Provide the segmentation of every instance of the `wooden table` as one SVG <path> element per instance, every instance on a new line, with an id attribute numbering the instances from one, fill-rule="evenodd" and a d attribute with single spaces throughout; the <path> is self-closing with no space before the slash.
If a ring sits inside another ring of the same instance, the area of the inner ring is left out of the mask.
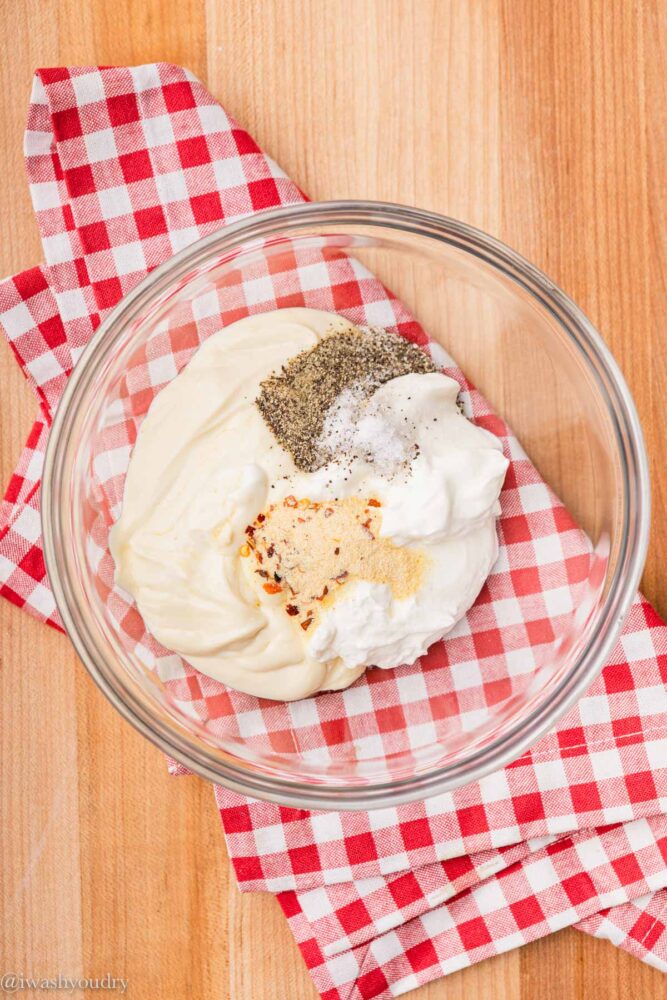
<path id="1" fill-rule="evenodd" d="M 313 198 L 364 197 L 407 202 L 459 217 L 497 235 L 545 269 L 581 304 L 615 352 L 637 401 L 650 452 L 656 513 L 644 588 L 664 615 L 667 533 L 661 514 L 667 489 L 664 443 L 667 433 L 665 324 L 667 317 L 666 64 L 667 4 L 661 0 L 249 0 L 1 0 L 3 32 L 0 221 L 2 274 L 15 271 L 40 259 L 40 248 L 27 190 L 21 148 L 32 69 L 65 64 L 132 64 L 162 59 L 188 65 Z M 161 754 L 121 721 L 89 679 L 65 639 L 0 601 L 2 712 L 2 908 L 0 973 L 125 977 L 134 1000 L 300 1000 L 317 995 L 274 899 L 237 893 L 209 787 L 197 778 L 169 778 Z M 610 945 L 569 930 L 422 988 L 419 999 L 636 1000 L 667 995 L 664 977 Z M 6 483 L 34 414 L 35 402 L 4 343 L 0 347 L 0 482 Z"/>

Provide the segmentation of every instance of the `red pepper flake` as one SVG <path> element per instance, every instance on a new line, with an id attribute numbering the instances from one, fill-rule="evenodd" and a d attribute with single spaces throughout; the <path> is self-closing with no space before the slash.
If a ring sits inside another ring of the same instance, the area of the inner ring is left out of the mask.
<path id="1" fill-rule="evenodd" d="M 336 547 L 334 550 L 334 554 L 337 555 L 341 554 L 340 553 L 340 547 Z"/>
<path id="2" fill-rule="evenodd" d="M 381 502 L 376 499 L 372 498 L 368 501 L 369 506 L 376 507 L 381 507 Z"/>
<path id="3" fill-rule="evenodd" d="M 276 583 L 269 582 L 263 584 L 263 589 L 269 594 L 276 594 L 282 591 L 282 587 Z"/>
<path id="4" fill-rule="evenodd" d="M 259 513 L 261 514 L 258 514 L 256 519 L 259 523 L 263 523 L 266 519 L 265 515 L 263 513 Z"/>
<path id="5" fill-rule="evenodd" d="M 326 507 L 324 514 L 325 518 L 327 518 L 333 515 L 334 514 L 334 510 L 332 508 L 328 507 L 327 509 Z"/>
<path id="6" fill-rule="evenodd" d="M 319 601 L 322 601 L 327 595 L 329 591 L 329 589 L 327 585 L 325 585 L 322 593 L 319 597 L 315 598 Z"/>
<path id="7" fill-rule="evenodd" d="M 275 552 L 274 544 L 270 544 L 270 545 L 267 550 L 267 557 L 272 558 Z"/>
<path id="8" fill-rule="evenodd" d="M 255 533 L 255 529 L 252 525 L 248 525 L 245 529 L 245 533 L 250 536 L 252 537 Z"/>
<path id="9" fill-rule="evenodd" d="M 304 631 L 308 629 L 312 623 L 313 619 L 312 617 L 311 617 L 300 623 L 301 627 Z"/>
<path id="10" fill-rule="evenodd" d="M 288 615 L 292 616 L 296 616 L 299 612 L 298 607 L 292 604 L 288 604 L 285 609 Z"/>
<path id="11" fill-rule="evenodd" d="M 285 506 L 293 508 L 297 507 L 298 503 L 296 496 L 290 495 L 285 498 L 284 503 Z"/>

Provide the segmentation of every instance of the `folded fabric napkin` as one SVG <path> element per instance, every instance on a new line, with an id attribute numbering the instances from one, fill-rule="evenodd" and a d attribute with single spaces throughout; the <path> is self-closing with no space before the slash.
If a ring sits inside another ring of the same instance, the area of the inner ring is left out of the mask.
<path id="1" fill-rule="evenodd" d="M 424 802 L 365 813 L 309 813 L 255 801 L 215 788 L 228 846 L 241 889 L 277 893 L 317 987 L 329 999 L 395 996 L 421 983 L 571 924 L 610 941 L 667 971 L 667 629 L 647 602 L 638 597 L 607 667 L 575 709 L 532 750 L 499 774 Z M 303 195 L 186 69 L 162 64 L 129 68 L 41 70 L 35 78 L 26 136 L 28 174 L 46 262 L 0 284 L 0 322 L 41 406 L 0 511 L 0 587 L 3 595 L 51 625 L 61 627 L 44 568 L 39 521 L 39 483 L 50 420 L 68 376 L 102 316 L 153 267 L 200 236 L 260 209 L 303 200 Z M 553 639 L 558 620 L 572 612 L 590 555 L 585 538 L 534 469 L 510 431 L 448 359 L 446 370 L 459 380 L 474 418 L 500 435 L 512 463 L 502 498 L 501 558 L 475 607 L 454 633 L 412 668 L 371 672 L 350 690 L 284 706 L 239 695 L 201 676 L 149 638 L 135 610 L 114 594 L 111 564 L 102 572 L 119 626 L 139 646 L 179 702 L 220 729 L 281 752 L 309 747 L 334 756 L 351 745 L 366 754 L 391 751 L 408 732 L 415 750 L 431 741 L 437 720 L 451 717 L 452 725 L 506 697 Z M 424 335 L 410 315 L 376 279 L 343 253 L 318 253 L 239 280 L 230 304 L 213 310 L 213 324 L 276 305 L 311 305 L 343 312 L 353 320 L 387 325 L 423 343 Z M 134 393 L 155 394 L 176 369 L 168 346 L 136 372 Z M 502 646 L 501 627 L 513 625 L 517 661 Z M 178 359 L 180 367 L 199 343 L 196 336 Z"/>

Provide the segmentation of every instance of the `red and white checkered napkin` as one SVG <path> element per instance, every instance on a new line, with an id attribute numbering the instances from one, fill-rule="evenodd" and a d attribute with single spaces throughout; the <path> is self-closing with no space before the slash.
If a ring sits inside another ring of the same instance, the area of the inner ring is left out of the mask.
<path id="1" fill-rule="evenodd" d="M 215 790 L 240 887 L 276 891 L 320 992 L 330 998 L 393 996 L 436 977 L 570 925 L 612 940 L 667 972 L 667 736 L 665 708 L 665 630 L 646 601 L 634 606 L 622 639 L 599 679 L 555 731 L 508 768 L 479 782 L 420 803 L 365 813 L 305 813 L 245 800 L 221 787 Z M 655 697 L 660 704 L 659 716 L 649 722 L 642 707 Z"/>
<path id="2" fill-rule="evenodd" d="M 277 893 L 319 990 L 330 999 L 392 996 L 440 975 L 569 924 L 612 941 L 667 970 L 667 693 L 667 628 L 639 596 L 609 664 L 577 708 L 529 753 L 500 773 L 460 790 L 419 803 L 367 813 L 307 813 L 252 801 L 215 789 L 230 852 L 241 889 Z M 28 174 L 46 262 L 0 284 L 0 323 L 40 402 L 40 412 L 2 504 L 0 537 L 0 589 L 6 597 L 52 625 L 60 624 L 44 569 L 39 526 L 39 483 L 50 418 L 68 375 L 103 314 L 152 267 L 201 235 L 259 209 L 300 200 L 304 197 L 186 70 L 165 64 L 132 68 L 44 70 L 35 79 L 26 140 Z M 343 312 L 355 321 L 383 324 L 423 343 L 424 333 L 381 283 L 341 251 L 286 251 L 230 278 L 215 301 L 200 302 L 186 324 L 164 332 L 128 371 L 108 452 L 96 493 L 100 516 L 91 522 L 91 545 L 99 570 L 98 586 L 127 646 L 158 672 L 175 705 L 227 738 L 238 737 L 264 751 L 314 753 L 323 766 L 345 753 L 371 758 L 429 745 L 440 726 L 474 728 L 478 714 L 520 688 L 575 607 L 589 566 L 590 548 L 570 517 L 544 484 L 508 429 L 451 363 L 475 419 L 501 436 L 511 464 L 502 498 L 501 555 L 487 586 L 464 622 L 417 665 L 394 671 L 371 671 L 350 689 L 287 705 L 255 700 L 202 677 L 148 636 L 136 611 L 114 588 L 104 534 L 117 509 L 133 433 L 152 398 L 189 358 L 203 337 L 239 316 L 277 306 L 306 305 Z"/>

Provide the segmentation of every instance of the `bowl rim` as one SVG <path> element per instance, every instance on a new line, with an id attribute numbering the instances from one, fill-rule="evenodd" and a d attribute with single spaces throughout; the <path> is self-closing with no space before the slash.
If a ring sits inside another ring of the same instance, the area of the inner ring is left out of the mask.
<path id="1" fill-rule="evenodd" d="M 417 799 L 423 799 L 475 781 L 517 759 L 563 716 L 599 673 L 620 632 L 634 598 L 646 558 L 650 521 L 650 484 L 644 439 L 633 399 L 618 366 L 598 331 L 577 305 L 550 278 L 507 245 L 471 225 L 434 212 L 393 203 L 360 200 L 297 203 L 264 211 L 226 225 L 175 254 L 144 277 L 107 315 L 79 358 L 63 392 L 48 438 L 42 481 L 41 515 L 46 566 L 55 601 L 69 637 L 93 680 L 124 718 L 155 745 L 191 771 L 242 794 L 299 808 L 355 810 L 393 806 Z M 463 760 L 408 777 L 369 784 L 346 784 L 301 782 L 254 768 L 222 750 L 214 756 L 172 718 L 167 726 L 161 716 L 148 712 L 134 690 L 100 665 L 94 637 L 79 614 L 71 574 L 67 573 L 67 546 L 58 544 L 66 505 L 58 502 L 67 486 L 63 475 L 73 424 L 87 389 L 104 364 L 115 335 L 123 332 L 146 299 L 155 300 L 207 261 L 213 249 L 221 256 L 255 240 L 290 233 L 319 223 L 389 228 L 437 239 L 479 258 L 522 286 L 561 322 L 565 316 L 573 328 L 565 328 L 599 387 L 614 430 L 622 471 L 624 510 L 617 564 L 605 600 L 598 609 L 599 623 L 569 671 L 543 703 L 536 706 L 526 718 Z"/>

